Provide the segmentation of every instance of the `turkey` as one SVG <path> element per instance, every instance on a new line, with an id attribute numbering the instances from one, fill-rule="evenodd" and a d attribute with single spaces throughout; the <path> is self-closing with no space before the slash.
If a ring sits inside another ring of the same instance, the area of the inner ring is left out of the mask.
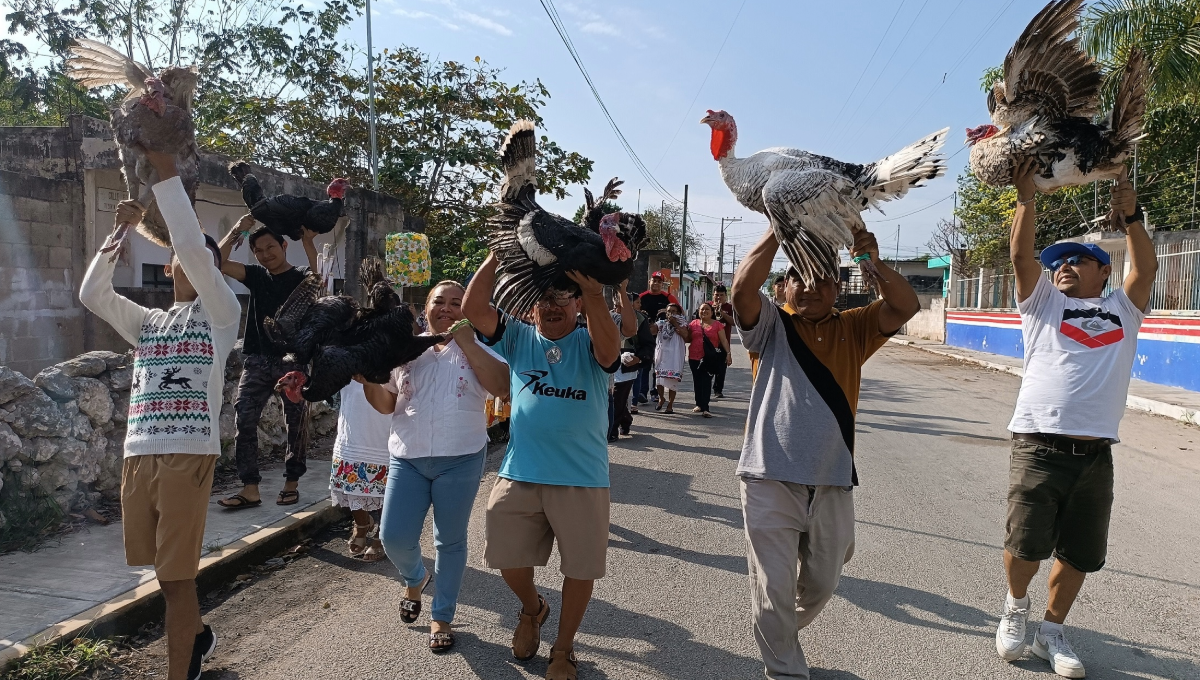
<path id="1" fill-rule="evenodd" d="M 645 223 L 639 215 L 613 213 L 597 218 L 593 228 L 579 225 L 563 217 L 546 212 L 536 203 L 536 141 L 534 123 L 523 119 L 512 126 L 501 148 L 501 163 L 505 175 L 495 213 L 489 220 L 489 248 L 498 261 L 495 301 L 498 306 L 513 316 L 525 315 L 550 288 L 565 290 L 574 286 L 565 272 L 577 271 L 607 285 L 618 285 L 630 276 L 637 253 L 646 240 Z M 615 188 L 611 182 L 607 190 Z"/>
<path id="2" fill-rule="evenodd" d="M 299 241 L 304 227 L 318 234 L 328 233 L 341 223 L 349 222 L 349 218 L 342 216 L 345 194 L 350 185 L 346 179 L 336 178 L 326 187 L 329 200 L 315 201 L 306 197 L 283 194 L 266 198 L 259 182 L 246 161 L 236 161 L 228 167 L 229 173 L 238 183 L 241 188 L 243 200 L 253 216 L 273 233 Z M 241 243 L 240 236 L 237 245 Z"/>
<path id="3" fill-rule="evenodd" d="M 198 178 L 198 155 L 192 111 L 193 98 L 197 83 L 195 67 L 169 67 L 156 75 L 149 69 L 102 43 L 80 37 L 68 48 L 71 56 L 67 61 L 67 74 L 86 88 L 95 88 L 112 85 L 128 87 L 130 91 L 111 113 L 110 121 L 122 166 L 122 173 L 129 198 L 138 201 L 145 211 L 137 227 L 139 232 L 158 245 L 170 248 L 169 233 L 150 188 L 159 181 L 143 150 L 174 155 L 179 176 L 194 205 Z M 117 258 L 124 245 L 129 225 L 122 225 L 102 250 Z"/>
<path id="4" fill-rule="evenodd" d="M 1136 142 L 1142 137 L 1142 120 L 1145 110 L 1147 68 L 1143 54 L 1136 49 L 1131 51 L 1120 81 L 1110 117 L 1098 124 L 1092 121 L 1098 110 L 1102 77 L 1099 66 L 1080 49 L 1075 34 L 1083 0 L 1056 0 L 1050 3 L 1031 21 L 1007 55 L 1003 65 L 1003 80 L 995 83 L 986 97 L 992 123 L 967 130 L 967 142 L 971 144 L 970 169 L 982 183 L 1000 188 L 1011 184 L 1013 171 L 1024 158 L 1033 157 L 1038 165 L 1033 182 L 1039 191 L 1048 192 L 1063 187 L 1085 184 L 1102 179 L 1117 179 Z"/>
<path id="5" fill-rule="evenodd" d="M 383 263 L 376 258 L 366 258 L 360 269 L 360 284 L 367 293 L 368 306 L 361 306 L 348 296 L 320 296 L 322 286 L 318 276 L 311 272 L 282 305 L 274 317 L 264 320 L 264 331 L 272 343 L 290 353 L 286 360 L 309 366 L 308 372 L 290 371 L 280 380 L 275 388 L 292 401 L 321 401 L 330 398 L 360 373 L 369 382 L 386 383 L 393 369 L 415 359 L 430 347 L 448 340 L 444 335 L 415 335 L 415 318 L 408 304 L 403 302 L 385 276 Z"/>
<path id="6" fill-rule="evenodd" d="M 745 158 L 734 157 L 738 127 L 728 112 L 709 110 L 701 122 L 712 127 L 711 152 L 719 164 L 722 178 L 740 203 L 749 209 L 766 215 L 774 233 L 790 262 L 806 285 L 811 286 L 816 280 L 839 277 L 840 249 L 853 243 L 855 232 L 866 228 L 860 213 L 869 208 L 879 209 L 880 202 L 902 198 L 912 187 L 945 174 L 946 159 L 938 153 L 944 142 L 949 128 L 944 128 L 876 162 L 865 164 L 848 163 L 798 149 L 779 147 L 765 149 Z M 874 282 L 880 275 L 870 259 L 859 262 L 866 280 Z"/>

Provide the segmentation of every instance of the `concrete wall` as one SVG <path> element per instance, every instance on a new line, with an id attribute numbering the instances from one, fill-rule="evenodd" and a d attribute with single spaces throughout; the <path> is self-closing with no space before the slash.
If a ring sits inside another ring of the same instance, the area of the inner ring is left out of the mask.
<path id="1" fill-rule="evenodd" d="M 83 207 L 82 194 L 77 182 L 45 178 L 0 170 L 0 363 L 28 375 L 34 375 L 43 368 L 81 353 L 86 345 L 84 310 L 78 301 L 78 286 L 85 268 L 84 247 L 77 225 L 82 221 Z"/>
<path id="2" fill-rule="evenodd" d="M 902 334 L 945 343 L 946 336 L 945 313 L 945 301 L 941 298 L 936 298 L 930 301 L 929 307 L 923 309 L 915 316 L 907 322 L 902 330 Z"/>

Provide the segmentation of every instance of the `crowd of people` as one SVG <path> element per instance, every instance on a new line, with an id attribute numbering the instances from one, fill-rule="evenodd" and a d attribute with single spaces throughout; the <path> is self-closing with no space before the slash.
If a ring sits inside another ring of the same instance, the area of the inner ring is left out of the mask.
<path id="1" fill-rule="evenodd" d="M 655 271 L 646 292 L 631 296 L 622 285 L 611 291 L 587 276 L 572 272 L 570 285 L 548 291 L 525 319 L 510 316 L 492 304 L 497 262 L 490 254 L 468 284 L 445 280 L 430 288 L 422 314 L 429 332 L 450 336 L 376 385 L 360 376 L 342 390 L 328 492 L 354 519 L 346 551 L 364 560 L 390 560 L 398 576 L 397 615 L 407 625 L 422 618 L 424 592 L 431 585 L 429 649 L 440 654 L 455 647 L 455 609 L 468 559 L 468 527 L 487 458 L 486 403 L 498 397 L 512 404 L 508 444 L 486 504 L 482 563 L 500 574 L 516 599 L 511 654 L 522 662 L 537 656 L 551 607 L 535 585 L 535 569 L 546 566 L 557 543 L 563 582 L 546 678 L 575 680 L 579 671 L 574 642 L 598 579 L 605 577 L 610 513 L 608 444 L 630 434 L 641 404 L 671 415 L 687 367 L 695 393 L 694 414 L 712 418 L 712 399 L 724 398 L 734 327 L 753 364 L 744 440 L 737 466 L 746 536 L 752 630 L 769 679 L 809 678 L 798 635 L 830 601 L 854 551 L 855 425 L 862 366 L 921 307 L 912 286 L 880 260 L 874 235 L 858 230 L 850 255 L 871 258 L 878 270 L 878 299 L 862 308 L 837 310 L 838 280 L 804 281 L 795 269 L 768 282 L 779 242 L 769 228 L 737 269 L 731 292 L 722 285 L 689 316 Z M 84 304 L 136 347 L 121 492 L 127 562 L 154 566 L 166 603 L 169 680 L 194 680 L 216 646 L 216 635 L 201 619 L 195 584 L 215 463 L 220 452 L 219 421 L 225 359 L 236 341 L 241 308 L 224 276 L 243 283 L 251 293 L 244 341 L 245 367 L 236 393 L 236 464 L 243 489 L 219 502 L 229 513 L 260 506 L 257 423 L 279 377 L 294 369 L 267 339 L 262 326 L 308 272 L 287 263 L 287 242 L 244 218 L 220 245 L 203 234 L 170 155 L 146 152 L 161 181 L 152 190 L 171 233 L 175 303 L 169 310 L 145 309 L 114 292 L 113 258 L 103 251 L 92 261 L 79 293 Z M 1116 438 L 1136 342 L 1157 264 L 1132 188 L 1124 182 L 1113 191 L 1113 210 L 1127 225 L 1131 269 L 1121 289 L 1102 295 L 1110 268 L 1107 253 L 1092 244 L 1058 244 L 1035 258 L 1032 167 L 1026 162 L 1014 175 L 1018 194 L 1011 247 L 1028 367 L 1010 427 L 1013 437 L 1004 563 L 1009 586 L 995 640 L 998 655 L 1011 662 L 1027 649 L 1028 586 L 1042 561 L 1054 555 L 1048 605 L 1031 647 L 1059 676 L 1084 677 L 1084 667 L 1066 639 L 1062 625 L 1088 574 L 1104 566 L 1113 493 L 1112 443 Z M 306 466 L 305 406 L 284 401 L 288 435 L 279 505 L 296 504 Z M 228 258 L 236 235 L 247 233 L 256 264 L 242 265 Z M 425 568 L 420 535 L 433 508 L 434 568 Z M 1078 341 L 1096 325 L 1122 331 L 1101 344 Z M 140 205 L 124 201 L 117 210 L 117 224 L 140 220 Z M 182 371 L 192 378 L 185 395 L 164 378 Z M 301 242 L 315 270 L 311 232 Z"/>

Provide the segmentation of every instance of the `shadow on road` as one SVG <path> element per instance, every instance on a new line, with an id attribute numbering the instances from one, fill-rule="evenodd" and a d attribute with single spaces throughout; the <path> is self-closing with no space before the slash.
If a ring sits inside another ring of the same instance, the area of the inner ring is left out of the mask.
<path id="1" fill-rule="evenodd" d="M 672 557 L 693 564 L 721 569 L 742 576 L 747 575 L 747 564 L 745 558 L 731 555 L 703 553 L 659 542 L 641 533 L 610 523 L 610 533 L 621 540 L 610 539 L 609 548 L 622 549 L 645 554 L 654 554 Z"/>
<path id="2" fill-rule="evenodd" d="M 610 463 L 610 498 L 612 503 L 656 507 L 670 514 L 713 521 L 740 530 L 743 521 L 739 503 L 737 508 L 700 501 L 690 492 L 691 475 Z"/>

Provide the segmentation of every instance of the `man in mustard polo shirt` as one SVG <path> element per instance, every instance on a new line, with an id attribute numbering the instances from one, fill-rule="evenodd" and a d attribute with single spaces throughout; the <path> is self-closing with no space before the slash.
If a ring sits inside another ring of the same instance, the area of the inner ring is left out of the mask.
<path id="1" fill-rule="evenodd" d="M 777 307 L 759 290 L 768 276 L 779 244 L 769 228 L 739 267 L 733 283 L 733 311 L 744 346 L 758 355 L 744 443 L 738 467 L 748 548 L 754 635 L 770 679 L 808 679 L 809 673 L 797 631 L 812 622 L 832 596 L 854 545 L 853 487 L 858 484 L 853 458 L 855 420 L 862 364 L 921 307 L 915 292 L 905 279 L 879 260 L 876 237 L 864 230 L 857 231 L 851 255 L 869 254 L 881 274 L 878 287 L 881 298 L 864 307 L 841 312 L 834 309 L 839 281 L 826 278 L 806 287 L 794 268 L 789 270 L 784 287 L 785 306 Z"/>

